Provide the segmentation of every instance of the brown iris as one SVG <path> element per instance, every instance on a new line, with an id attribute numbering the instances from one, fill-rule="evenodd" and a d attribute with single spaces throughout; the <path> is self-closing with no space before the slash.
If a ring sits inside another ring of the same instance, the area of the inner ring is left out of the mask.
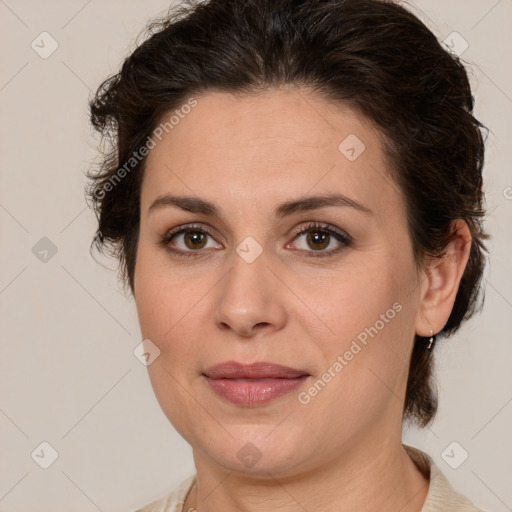
<path id="1" fill-rule="evenodd" d="M 328 245 L 330 235 L 323 233 L 319 231 L 310 231 L 307 236 L 307 241 L 309 245 L 311 241 L 314 244 L 321 244 L 321 246 L 311 247 L 316 250 L 323 249 Z"/>
<path id="2" fill-rule="evenodd" d="M 188 248 L 194 250 L 203 248 L 206 243 L 206 234 L 198 231 L 189 231 L 184 234 L 184 238 L 185 244 Z M 188 245 L 190 241 L 191 245 Z"/>

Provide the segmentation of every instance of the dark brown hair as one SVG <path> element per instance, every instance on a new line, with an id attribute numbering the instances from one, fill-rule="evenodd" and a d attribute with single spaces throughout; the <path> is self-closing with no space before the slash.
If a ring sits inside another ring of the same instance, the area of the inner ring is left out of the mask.
<path id="1" fill-rule="evenodd" d="M 458 58 L 445 50 L 430 30 L 412 13 L 393 2 L 382 0 L 211 0 L 196 4 L 185 4 L 171 9 L 165 18 L 153 22 L 147 27 L 146 38 L 123 63 L 121 71 L 103 82 L 90 104 L 92 124 L 109 143 L 98 171 L 88 173 L 91 180 L 87 196 L 98 217 L 98 230 L 93 245 L 99 249 L 107 249 L 119 259 L 121 275 L 133 293 L 139 225 L 140 190 L 145 160 L 140 151 L 163 117 L 187 102 L 192 96 L 209 91 L 222 91 L 237 94 L 253 94 L 283 85 L 304 87 L 320 93 L 327 99 L 347 104 L 373 122 L 383 135 L 391 173 L 402 191 L 407 207 L 408 225 L 418 269 L 431 257 L 442 256 L 450 240 L 450 221 L 461 218 L 468 224 L 472 237 L 470 257 L 461 281 L 451 315 L 438 336 L 447 337 L 483 306 L 479 302 L 486 247 L 483 242 L 488 236 L 482 229 L 483 215 L 482 171 L 484 156 L 483 127 L 472 115 L 473 99 L 466 71 Z M 403 417 L 424 426 L 433 418 L 437 407 L 436 394 L 431 381 L 432 365 L 431 351 L 426 350 L 427 338 L 416 336 L 411 361 Z"/>

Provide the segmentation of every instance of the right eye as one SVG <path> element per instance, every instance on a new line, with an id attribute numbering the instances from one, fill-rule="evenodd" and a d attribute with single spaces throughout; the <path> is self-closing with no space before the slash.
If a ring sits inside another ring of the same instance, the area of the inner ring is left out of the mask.
<path id="1" fill-rule="evenodd" d="M 175 228 L 165 234 L 160 243 L 167 251 L 178 256 L 190 257 L 199 256 L 203 249 L 214 248 L 222 248 L 222 246 L 213 246 L 208 247 L 208 237 L 213 238 L 213 234 L 205 226 L 189 225 Z"/>

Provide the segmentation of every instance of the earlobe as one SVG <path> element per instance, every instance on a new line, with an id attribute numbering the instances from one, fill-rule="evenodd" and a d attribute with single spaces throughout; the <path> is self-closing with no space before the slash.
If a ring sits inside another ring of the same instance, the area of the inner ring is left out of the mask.
<path id="1" fill-rule="evenodd" d="M 469 258 L 472 238 L 467 223 L 459 219 L 452 222 L 452 231 L 451 240 L 446 249 L 445 255 L 439 258 L 433 259 L 423 272 L 424 285 L 421 293 L 419 310 L 416 321 L 416 333 L 420 336 L 425 337 L 430 336 L 431 330 L 435 333 L 439 332 L 447 322 L 454 305 L 459 285 Z"/>

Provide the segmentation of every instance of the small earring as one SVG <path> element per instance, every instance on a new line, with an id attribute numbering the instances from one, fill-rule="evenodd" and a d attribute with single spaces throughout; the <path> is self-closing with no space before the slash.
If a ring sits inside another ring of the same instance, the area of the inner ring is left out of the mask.
<path id="1" fill-rule="evenodd" d="M 433 330 L 431 330 L 430 333 L 431 333 L 430 336 L 429 343 L 427 347 L 427 350 L 430 350 L 435 340 L 435 335 L 433 335 Z"/>

